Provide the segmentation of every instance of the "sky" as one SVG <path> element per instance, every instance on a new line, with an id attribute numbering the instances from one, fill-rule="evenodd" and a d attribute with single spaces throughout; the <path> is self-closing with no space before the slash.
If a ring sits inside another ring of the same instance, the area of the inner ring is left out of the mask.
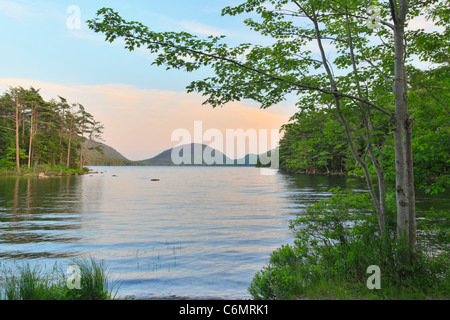
<path id="1" fill-rule="evenodd" d="M 153 56 L 143 48 L 130 52 L 125 50 L 121 42 L 110 43 L 104 41 L 104 35 L 95 33 L 87 27 L 86 20 L 94 18 L 98 9 L 107 6 L 119 12 L 124 19 L 138 21 L 155 31 L 186 31 L 199 36 L 226 35 L 228 44 L 236 44 L 250 42 L 263 44 L 266 39 L 247 28 L 243 23 L 244 16 L 230 17 L 221 15 L 222 7 L 240 4 L 242 0 L 208 0 L 132 1 L 42 0 L 38 1 L 24 0 L 0 0 L 0 94 L 12 86 L 33 87 L 40 90 L 41 95 L 47 100 L 61 96 L 67 99 L 69 103 L 80 103 L 99 121 L 104 125 L 103 141 L 131 160 L 141 160 L 150 158 L 180 142 L 172 140 L 172 134 L 179 129 L 185 129 L 194 134 L 194 123 L 201 121 L 203 131 L 210 129 L 220 130 L 225 138 L 226 130 L 251 129 L 260 132 L 278 130 L 296 111 L 293 100 L 262 110 L 257 103 L 249 101 L 230 103 L 220 109 L 201 104 L 205 98 L 196 93 L 186 94 L 186 87 L 192 81 L 202 79 L 211 74 L 206 69 L 189 73 L 151 65 Z M 420 19 L 411 24 L 415 28 L 429 27 L 429 22 Z M 78 15 L 81 22 L 79 26 L 73 23 Z M 258 151 L 265 152 L 262 142 Z M 269 144 L 266 149 L 275 147 Z"/>
<path id="2" fill-rule="evenodd" d="M 227 129 L 253 129 L 259 132 L 278 130 L 295 112 L 295 106 L 287 103 L 263 110 L 254 102 L 236 102 L 217 109 L 202 104 L 205 98 L 196 93 L 186 94 L 186 87 L 191 81 L 201 79 L 208 75 L 208 69 L 189 73 L 151 65 L 152 55 L 142 49 L 131 52 L 124 49 L 122 44 L 105 42 L 103 34 L 97 34 L 88 28 L 85 21 L 94 18 L 98 9 L 105 7 L 114 8 L 124 19 L 139 21 L 156 31 L 185 31 L 201 36 L 225 34 L 230 43 L 235 44 L 257 40 L 257 35 L 243 25 L 243 17 L 221 17 L 221 8 L 238 3 L 240 1 L 182 0 L 171 0 L 169 5 L 163 1 L 87 1 L 83 0 L 57 1 L 0 0 L 0 30 L 2 46 L 0 52 L 0 93 L 4 92 L 11 86 L 33 87 L 40 90 L 41 95 L 47 100 L 61 96 L 67 99 L 69 103 L 80 103 L 105 127 L 103 135 L 104 142 L 114 148 L 130 160 L 148 159 L 175 145 L 180 141 L 172 141 L 172 133 L 178 129 L 186 129 L 194 133 L 194 121 L 201 121 L 203 130 L 217 129 L 225 135 Z M 78 14 L 81 22 L 79 26 L 74 23 Z"/>

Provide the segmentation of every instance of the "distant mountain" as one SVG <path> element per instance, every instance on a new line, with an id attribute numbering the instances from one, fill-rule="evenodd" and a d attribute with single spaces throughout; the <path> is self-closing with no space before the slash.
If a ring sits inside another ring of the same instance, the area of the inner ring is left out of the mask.
<path id="1" fill-rule="evenodd" d="M 138 161 L 129 160 L 113 148 L 103 143 L 92 141 L 88 155 L 86 165 L 91 166 L 163 166 L 186 165 L 212 165 L 216 166 L 220 165 L 243 166 L 256 166 L 260 157 L 255 154 L 248 154 L 244 157 L 237 159 L 231 159 L 221 152 L 206 145 L 192 143 L 168 149 L 149 159 Z M 183 154 L 187 149 L 187 155 Z M 174 159 L 172 159 L 172 153 L 174 153 Z M 262 158 L 267 154 L 261 154 Z M 86 148 L 87 142 L 84 146 Z"/>
<path id="2" fill-rule="evenodd" d="M 240 165 L 255 166 L 257 161 L 257 155 L 247 155 L 243 158 L 239 159 L 232 159 L 228 157 L 221 152 L 206 145 L 202 144 L 191 143 L 189 144 L 179 146 L 165 150 L 156 156 L 152 158 L 137 162 L 143 165 L 217 165 Z M 172 158 L 172 154 L 175 156 Z"/>
<path id="3" fill-rule="evenodd" d="M 125 166 L 136 165 L 134 161 L 129 160 L 113 148 L 105 144 L 94 141 L 91 141 L 90 148 L 87 155 L 86 165 L 91 166 Z M 88 147 L 87 146 L 87 142 L 84 143 L 84 148 Z"/>

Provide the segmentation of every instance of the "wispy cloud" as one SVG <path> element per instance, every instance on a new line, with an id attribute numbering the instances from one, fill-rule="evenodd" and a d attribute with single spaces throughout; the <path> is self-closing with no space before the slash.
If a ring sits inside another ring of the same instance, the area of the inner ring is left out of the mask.
<path id="1" fill-rule="evenodd" d="M 31 11 L 24 5 L 17 3 L 17 1 L 4 0 L 0 0 L 0 15 L 4 15 L 14 19 L 16 20 L 20 20 L 25 18 L 31 15 Z"/>

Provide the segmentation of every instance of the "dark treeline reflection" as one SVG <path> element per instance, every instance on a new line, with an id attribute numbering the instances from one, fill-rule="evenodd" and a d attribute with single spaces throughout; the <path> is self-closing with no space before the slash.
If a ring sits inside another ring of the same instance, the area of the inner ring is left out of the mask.
<path id="1" fill-rule="evenodd" d="M 16 259 L 25 258 L 51 257 L 56 258 L 61 256 L 66 257 L 71 254 L 67 252 L 63 253 L 49 252 L 49 242 L 56 246 L 60 243 L 72 243 L 80 239 L 79 234 L 74 230 L 81 229 L 81 198 L 80 177 L 71 177 L 67 176 L 58 178 L 43 178 L 9 177 L 0 179 L 0 258 L 12 258 Z M 27 244 L 25 252 L 23 244 Z M 19 250 L 16 245 L 21 245 Z"/>
<path id="2" fill-rule="evenodd" d="M 348 177 L 341 175 L 331 175 L 325 174 L 321 175 L 299 174 L 290 174 L 284 173 L 282 175 L 286 184 L 287 189 L 292 191 L 290 198 L 300 201 L 310 200 L 314 201 L 322 197 L 326 197 L 330 195 L 328 191 L 332 188 L 338 187 L 345 190 L 352 190 L 356 192 L 368 192 L 365 179 L 357 177 Z M 436 194 L 427 194 L 423 189 L 416 189 L 416 209 L 420 212 L 432 209 L 437 210 L 450 210 L 450 203 L 448 200 L 450 197 L 450 189 Z M 387 186 L 388 191 L 392 191 L 394 187 L 393 182 Z"/>

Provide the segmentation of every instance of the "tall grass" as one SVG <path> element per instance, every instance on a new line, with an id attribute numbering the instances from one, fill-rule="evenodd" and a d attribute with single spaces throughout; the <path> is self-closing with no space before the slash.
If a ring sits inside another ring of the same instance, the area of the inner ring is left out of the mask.
<path id="1" fill-rule="evenodd" d="M 68 296 L 74 299 L 91 300 L 106 300 L 115 299 L 117 294 L 118 288 L 114 289 L 114 284 L 110 280 L 110 276 L 105 265 L 103 260 L 99 261 L 91 258 L 89 259 L 78 259 L 74 260 L 74 264 L 80 268 L 81 276 L 80 282 L 81 284 L 80 289 L 73 289 L 68 291 Z"/>
<path id="2" fill-rule="evenodd" d="M 80 287 L 71 289 L 67 285 L 69 279 L 64 272 L 64 268 L 55 264 L 53 268 L 48 272 L 44 272 L 41 266 L 37 265 L 33 267 L 28 263 L 11 267 L 2 267 L 0 279 L 0 299 L 5 300 L 106 300 L 115 299 L 119 287 L 115 288 L 116 282 L 112 280 L 103 261 L 97 261 L 92 258 L 75 259 L 72 264 L 78 266 L 80 273 Z"/>

